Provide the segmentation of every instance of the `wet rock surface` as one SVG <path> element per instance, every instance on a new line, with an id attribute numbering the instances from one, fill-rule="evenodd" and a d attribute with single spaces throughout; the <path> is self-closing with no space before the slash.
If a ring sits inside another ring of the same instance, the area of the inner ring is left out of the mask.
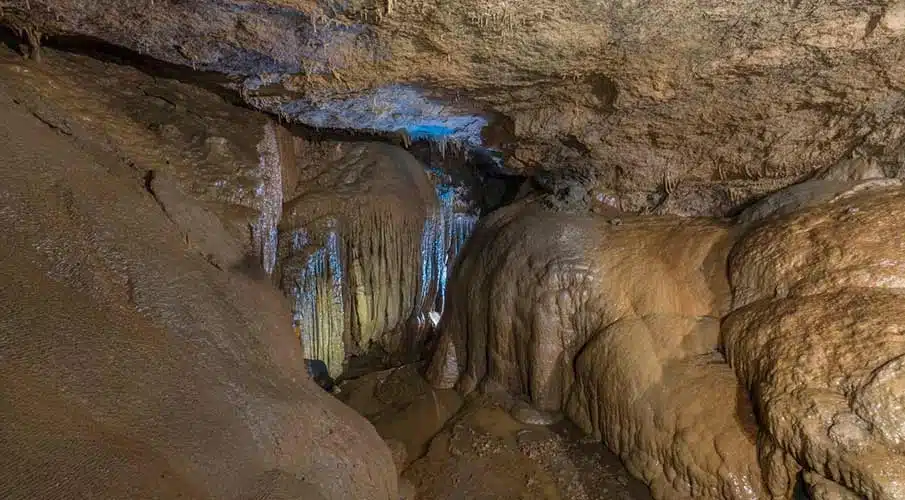
<path id="1" fill-rule="evenodd" d="M 466 238 L 476 217 L 450 184 L 441 186 L 410 153 L 399 147 L 379 142 L 347 142 L 303 138 L 261 113 L 235 105 L 200 82 L 184 83 L 177 71 L 172 78 L 151 76 L 131 66 L 45 49 L 42 64 L 35 64 L 4 48 L 0 50 L 0 71 L 14 97 L 45 123 L 64 134 L 82 138 L 95 153 L 116 156 L 138 171 L 144 186 L 191 247 L 217 268 L 242 272 L 275 283 L 294 298 L 293 313 L 298 337 L 304 329 L 307 357 L 325 361 L 331 376 L 339 376 L 348 357 L 379 350 L 395 363 L 420 357 L 430 328 L 428 313 L 433 310 L 448 261 Z"/>
<path id="2" fill-rule="evenodd" d="M 732 251 L 729 267 L 733 291 L 733 306 L 738 308 L 760 300 L 817 294 L 848 288 L 881 288 L 899 290 L 905 287 L 903 253 L 905 247 L 901 235 L 903 208 L 902 187 L 890 186 L 871 192 L 848 191 L 833 202 L 809 208 L 789 216 L 774 219 L 755 229 L 745 236 Z"/>
<path id="3" fill-rule="evenodd" d="M 758 429 L 748 398 L 719 352 L 719 319 L 730 305 L 724 265 L 734 237 L 726 225 L 710 220 L 624 216 L 614 225 L 611 217 L 572 214 L 551 210 L 529 199 L 496 212 L 480 223 L 457 265 L 451 285 L 449 309 L 441 327 L 441 338 L 429 373 L 438 386 L 446 386 L 459 375 L 455 386 L 464 393 L 495 388 L 527 398 L 534 410 L 516 407 L 515 416 L 564 414 L 619 455 L 632 473 L 646 482 L 655 498 L 762 498 L 763 492 L 755 444 Z"/>
<path id="4" fill-rule="evenodd" d="M 573 377 L 571 361 L 582 347 L 601 328 L 623 318 L 662 314 L 718 317 L 728 306 L 728 287 L 722 274 L 720 252 L 725 252 L 730 242 L 728 227 L 709 221 L 668 218 L 623 217 L 620 224 L 610 224 L 610 218 L 550 211 L 529 200 L 501 209 L 483 220 L 467 246 L 455 270 L 442 335 L 450 340 L 461 376 L 458 385 L 467 393 L 488 379 L 517 394 L 525 393 L 540 410 L 560 411 L 567 400 Z M 434 362 L 445 366 L 447 359 L 437 358 Z"/>
<path id="5" fill-rule="evenodd" d="M 0 372 L 6 388 L 4 486 L 23 498 L 102 491 L 114 496 L 181 495 L 203 498 L 646 498 L 789 498 L 806 489 L 813 499 L 902 498 L 905 473 L 905 352 L 901 348 L 903 226 L 901 84 L 903 9 L 899 4 L 685 5 L 678 1 L 612 6 L 484 4 L 324 4 L 314 1 L 91 3 L 33 1 L 1 6 L 0 20 L 20 29 L 30 60 L 0 49 L 6 173 L 0 187 L 0 218 L 8 228 L 0 265 L 8 283 L 3 301 L 9 363 Z M 154 77 L 130 67 L 37 47 L 47 33 L 53 42 L 98 47 L 98 39 L 220 75 L 177 71 Z M 471 185 L 489 184 L 470 200 L 493 210 L 461 253 L 479 212 L 465 202 L 442 165 L 480 143 L 505 150 L 505 165 L 487 149 L 480 173 L 467 160 L 456 166 Z M 383 131 L 382 142 L 314 141 L 260 113 L 234 105 L 236 100 L 306 124 Z M 595 444 L 601 439 L 649 489 L 648 493 Z M 736 222 L 674 216 L 739 214 Z M 434 346 L 432 362 L 381 369 L 417 359 Z M 458 261 L 447 298 L 443 291 L 450 263 Z M 289 307 L 271 287 L 276 283 L 295 300 Z M 331 391 L 366 418 L 370 425 L 322 390 Z"/>
<path id="6" fill-rule="evenodd" d="M 281 209 L 281 167 L 276 149 L 276 135 L 285 133 L 263 114 L 231 105 L 218 95 L 202 88 L 173 79 L 155 78 L 130 67 L 55 51 L 46 51 L 41 65 L 32 64 L 3 46 L 0 50 L 0 69 L 4 83 L 15 99 L 43 122 L 64 134 L 85 139 L 86 148 L 97 154 L 117 158 L 141 173 L 146 187 L 189 243 L 210 262 L 224 269 L 242 268 L 246 256 L 252 256 L 271 270 L 276 251 L 275 232 Z"/>
<path id="7" fill-rule="evenodd" d="M 788 494 L 790 480 L 801 468 L 813 498 L 898 498 L 904 496 L 905 460 L 902 447 L 902 323 L 904 303 L 902 293 L 902 211 L 905 206 L 905 193 L 900 186 L 851 193 L 825 204 L 767 221 L 739 242 L 730 264 L 736 310 L 726 318 L 723 329 L 727 354 L 740 379 L 749 388 L 760 417 L 763 436 L 758 445 L 770 490 L 776 499 Z"/>
<path id="8" fill-rule="evenodd" d="M 464 399 L 453 390 L 434 390 L 420 374 L 421 365 L 408 365 L 399 368 L 370 374 L 343 382 L 339 397 L 370 420 L 392 450 L 404 484 L 412 486 L 414 498 L 435 499 L 471 498 L 482 499 L 513 498 L 586 500 L 623 499 L 640 500 L 650 498 L 644 486 L 629 476 L 616 457 L 608 452 L 596 441 L 585 439 L 583 433 L 564 420 L 552 427 L 520 423 L 511 416 L 518 401 L 503 392 L 491 394 L 474 394 Z"/>

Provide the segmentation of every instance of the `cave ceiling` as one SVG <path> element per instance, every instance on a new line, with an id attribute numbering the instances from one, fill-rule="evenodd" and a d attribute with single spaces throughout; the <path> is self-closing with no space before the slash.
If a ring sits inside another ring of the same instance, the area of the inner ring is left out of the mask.
<path id="1" fill-rule="evenodd" d="M 47 38 L 80 37 L 119 46 L 170 63 L 219 74 L 251 106 L 312 127 L 384 132 L 500 151 L 509 172 L 520 175 L 553 174 L 584 187 L 587 198 L 633 211 L 663 211 L 686 215 L 727 215 L 765 194 L 804 179 L 815 172 L 854 158 L 876 163 L 890 178 L 902 175 L 905 69 L 905 3 L 870 1 L 711 1 L 469 0 L 452 2 L 395 0 L 330 2 L 313 0 L 17 0 L 1 3 L 3 23 Z"/>

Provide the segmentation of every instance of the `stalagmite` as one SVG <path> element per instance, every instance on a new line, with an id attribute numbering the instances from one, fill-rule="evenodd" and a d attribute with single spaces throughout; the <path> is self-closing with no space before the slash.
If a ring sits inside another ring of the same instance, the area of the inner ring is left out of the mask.
<path id="1" fill-rule="evenodd" d="M 660 217 L 622 217 L 617 225 L 605 217 L 548 211 L 529 200 L 499 210 L 482 220 L 461 255 L 450 282 L 448 303 L 437 348 L 428 373 L 436 387 L 449 387 L 453 380 L 462 392 L 501 386 L 513 394 L 525 396 L 539 412 L 564 412 L 587 432 L 603 439 L 635 475 L 647 482 L 658 499 L 699 498 L 755 500 L 762 497 L 763 491 L 755 449 L 756 428 L 752 409 L 729 367 L 719 353 L 719 318 L 729 305 L 728 286 L 725 279 L 725 257 L 732 239 L 727 227 L 711 221 Z"/>

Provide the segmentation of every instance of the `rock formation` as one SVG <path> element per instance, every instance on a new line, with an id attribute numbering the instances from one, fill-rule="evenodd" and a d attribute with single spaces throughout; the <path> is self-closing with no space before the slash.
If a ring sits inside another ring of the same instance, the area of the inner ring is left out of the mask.
<path id="1" fill-rule="evenodd" d="M 281 232 L 281 249 L 283 285 L 295 297 L 298 326 L 314 349 L 312 357 L 325 360 L 335 376 L 341 371 L 346 349 L 359 352 L 380 341 L 388 352 L 407 352 L 412 349 L 404 342 L 409 319 L 417 320 L 428 313 L 435 293 L 437 260 L 430 253 L 422 263 L 422 240 L 436 241 L 434 218 L 439 213 L 436 195 L 420 163 L 403 150 L 379 143 L 348 146 L 336 143 L 334 155 L 323 157 L 300 149 L 299 158 L 318 158 L 316 165 L 299 167 L 298 194 L 287 201 Z"/>
<path id="2" fill-rule="evenodd" d="M 307 338 L 306 357 L 327 361 L 332 376 L 338 375 L 347 356 L 368 351 L 372 343 L 393 354 L 417 354 L 423 343 L 430 312 L 441 310 L 441 301 L 434 301 L 445 286 L 446 271 L 477 218 L 474 207 L 447 176 L 426 173 L 422 164 L 401 148 L 381 143 L 346 143 L 303 139 L 259 113 L 231 105 L 213 91 L 173 79 L 153 78 L 132 68 L 68 54 L 47 52 L 44 65 L 26 68 L 13 54 L 6 53 L 8 64 L 0 69 L 20 100 L 45 122 L 63 132 L 86 137 L 102 151 L 119 157 L 145 173 L 143 182 L 189 244 L 210 263 L 222 269 L 263 270 L 293 298 L 294 323 Z M 391 228 L 394 238 L 381 239 L 386 228 Z"/>
<path id="3" fill-rule="evenodd" d="M 420 357 L 430 313 L 436 311 L 438 295 L 445 284 L 446 268 L 470 230 L 467 222 L 474 218 L 457 212 L 449 186 L 432 184 L 422 164 L 402 148 L 382 143 L 314 143 L 296 138 L 293 153 L 297 180 L 288 193 L 280 229 L 280 263 L 283 288 L 294 297 L 295 322 L 310 350 L 309 357 L 325 360 L 333 375 L 338 375 L 348 354 L 362 354 L 376 347 L 400 360 Z"/>
<path id="4" fill-rule="evenodd" d="M 0 46 L 1 221 L 7 229 L 0 253 L 0 335 L 3 458 L 0 488 L 15 497 L 180 495 L 203 498 L 392 498 L 401 490 L 440 498 L 478 466 L 483 484 L 466 484 L 468 496 L 496 495 L 524 479 L 526 493 L 555 499 L 559 475 L 535 475 L 512 433 L 486 424 L 507 412 L 523 426 L 569 419 L 614 451 L 657 498 L 786 499 L 804 487 L 814 499 L 905 499 L 905 351 L 902 347 L 905 230 L 905 1 L 584 2 L 577 0 L 354 1 L 298 0 L 0 0 L 0 38 L 29 59 Z M 311 383 L 306 365 L 329 387 L 355 356 L 375 354 L 394 366 L 415 361 L 432 348 L 428 388 L 412 367 L 362 378 L 363 389 L 345 395 L 391 442 L 387 448 L 370 425 Z M 484 170 L 458 165 L 483 192 L 468 194 L 440 164 L 449 156 L 481 157 Z M 91 53 L 95 58 L 41 49 L 43 44 Z M 399 489 L 393 465 L 415 471 Z M 415 155 L 426 149 L 444 160 L 421 162 Z M 488 455 L 483 446 L 499 438 L 504 445 Z M 434 411 L 419 427 L 405 424 Z M 460 443 L 480 458 L 457 454 Z M 385 405 L 371 412 L 370 396 Z"/>
<path id="5" fill-rule="evenodd" d="M 899 2 L 816 1 L 764 2 L 741 0 L 708 5 L 685 1 L 587 3 L 576 0 L 470 0 L 463 2 L 354 1 L 341 4 L 315 0 L 200 1 L 184 2 L 129 0 L 21 0 L 5 3 L 1 19 L 27 33 L 90 37 L 184 66 L 233 75 L 222 83 L 241 89 L 251 104 L 312 126 L 397 131 L 504 150 L 508 169 L 525 173 L 574 169 L 585 172 L 592 199 L 600 193 L 630 211 L 655 208 L 683 215 L 725 215 L 768 193 L 857 155 L 866 156 L 889 176 L 899 175 L 905 127 L 903 116 L 905 3 Z"/>
<path id="6" fill-rule="evenodd" d="M 4 50 L 1 71 L 5 85 L 16 92 L 16 98 L 48 125 L 66 134 L 84 137 L 97 153 L 116 157 L 142 171 L 146 186 L 189 244 L 213 264 L 223 269 L 243 267 L 247 257 L 254 257 L 267 271 L 273 268 L 276 252 L 276 228 L 281 214 L 283 166 L 280 162 L 279 142 L 287 132 L 262 114 L 228 104 L 216 93 L 175 79 L 153 78 L 131 67 L 61 53 L 47 54 L 44 65 L 26 66 L 16 55 Z"/>
<path id="7" fill-rule="evenodd" d="M 525 395 L 537 409 L 546 412 L 565 412 L 586 431 L 600 438 L 623 459 L 631 471 L 650 485 L 656 498 L 759 498 L 762 492 L 755 450 L 756 424 L 747 398 L 718 352 L 719 318 L 728 308 L 729 295 L 724 271 L 725 257 L 732 240 L 728 228 L 717 223 L 673 218 L 582 216 L 538 208 L 534 202 L 527 201 L 501 209 L 482 221 L 465 248 L 450 285 L 450 301 L 442 325 L 442 336 L 430 372 L 437 386 L 455 384 L 466 394 L 481 386 L 501 386 L 511 393 Z"/>
<path id="8" fill-rule="evenodd" d="M 290 332 L 288 306 L 266 282 L 213 266 L 180 234 L 183 230 L 146 189 L 142 170 L 131 168 L 108 153 L 94 153 L 88 136 L 52 130 L 39 114 L 14 101 L 15 88 L 0 87 L 2 170 L 0 222 L 4 228 L 4 243 L 0 247 L 0 358 L 0 384 L 3 388 L 0 479 L 5 498 L 292 498 L 350 498 L 395 500 L 397 479 L 390 452 L 367 422 L 314 385 L 305 374 L 301 350 Z"/>
<path id="9" fill-rule="evenodd" d="M 814 499 L 847 498 L 895 499 L 905 497 L 904 404 L 902 323 L 905 313 L 902 290 L 905 285 L 905 190 L 895 186 L 884 189 L 852 190 L 827 203 L 806 208 L 788 216 L 770 219 L 749 233 L 734 249 L 730 265 L 735 310 L 727 319 L 723 328 L 727 354 L 740 379 L 749 389 L 758 410 L 763 437 L 758 444 L 762 462 L 773 498 L 788 498 L 792 480 L 802 467 Z"/>

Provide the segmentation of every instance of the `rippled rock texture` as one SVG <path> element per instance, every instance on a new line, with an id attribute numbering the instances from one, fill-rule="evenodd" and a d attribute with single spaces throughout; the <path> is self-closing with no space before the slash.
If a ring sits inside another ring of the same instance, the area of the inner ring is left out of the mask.
<path id="1" fill-rule="evenodd" d="M 903 323 L 905 304 L 902 291 L 905 286 L 905 191 L 900 186 L 883 189 L 850 191 L 823 205 L 813 206 L 784 217 L 770 219 L 752 231 L 735 247 L 730 263 L 735 309 L 723 326 L 727 354 L 738 375 L 751 392 L 761 420 L 760 454 L 773 498 L 787 498 L 792 479 L 800 468 L 815 499 L 856 498 L 893 499 L 905 497 L 905 405 Z"/>
<path id="2" fill-rule="evenodd" d="M 582 216 L 550 211 L 528 201 L 499 210 L 481 222 L 465 250 L 450 285 L 450 301 L 442 325 L 442 337 L 429 373 L 437 386 L 456 385 L 462 392 L 499 387 L 528 398 L 536 409 L 549 413 L 564 412 L 587 432 L 601 439 L 623 459 L 630 471 L 650 485 L 655 498 L 761 498 L 763 492 L 755 448 L 756 424 L 748 399 L 719 352 L 719 318 L 730 306 L 725 273 L 725 258 L 732 241 L 729 228 L 715 222 L 664 217 L 626 217 Z"/>
<path id="3" fill-rule="evenodd" d="M 399 130 L 499 148 L 507 153 L 508 168 L 522 172 L 577 171 L 592 200 L 600 196 L 629 211 L 651 209 L 686 215 L 724 215 L 767 193 L 854 156 L 870 158 L 888 176 L 899 176 L 905 128 L 901 91 L 905 83 L 905 6 L 902 2 L 837 0 L 694 2 L 683 0 L 588 2 L 581 0 L 470 0 L 463 2 L 387 0 L 362 0 L 340 4 L 319 0 L 187 1 L 101 0 L 89 3 L 72 0 L 18 0 L 5 4 L 4 22 L 42 33 L 89 36 L 182 65 L 236 75 L 250 103 L 316 126 Z"/>
<path id="4" fill-rule="evenodd" d="M 396 500 L 397 479 L 390 452 L 368 422 L 315 386 L 305 374 L 302 353 L 290 330 L 288 306 L 266 281 L 215 267 L 183 236 L 183 229 L 147 188 L 143 170 L 130 167 L 79 131 L 80 124 L 51 121 L 49 112 L 17 103 L 16 90 L 5 81 L 0 87 L 0 146 L 1 150 L 0 217 L 4 241 L 0 248 L 0 333 L 1 441 L 0 478 L 6 498 L 281 498 Z M 84 120 L 90 125 L 92 113 L 86 109 Z M 5 66 L 4 71 L 29 71 Z"/>

